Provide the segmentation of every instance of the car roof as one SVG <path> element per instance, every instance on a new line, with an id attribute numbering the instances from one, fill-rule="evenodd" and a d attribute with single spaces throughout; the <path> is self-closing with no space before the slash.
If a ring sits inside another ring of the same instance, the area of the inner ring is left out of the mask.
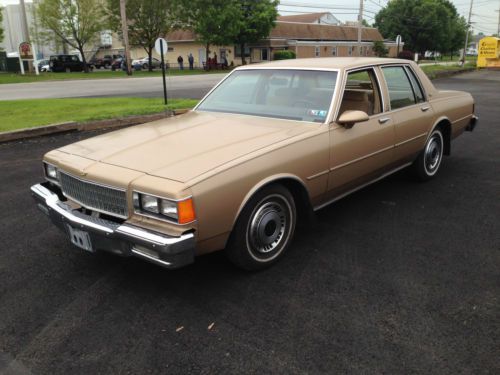
<path id="1" fill-rule="evenodd" d="M 394 59 L 390 58 L 366 57 L 324 57 L 322 58 L 306 58 L 282 60 L 249 65 L 237 68 L 240 69 L 251 69 L 256 67 L 261 68 L 301 68 L 308 69 L 306 68 L 323 69 L 346 69 L 355 68 L 361 66 L 365 66 L 395 63 L 410 63 L 409 60 Z"/>

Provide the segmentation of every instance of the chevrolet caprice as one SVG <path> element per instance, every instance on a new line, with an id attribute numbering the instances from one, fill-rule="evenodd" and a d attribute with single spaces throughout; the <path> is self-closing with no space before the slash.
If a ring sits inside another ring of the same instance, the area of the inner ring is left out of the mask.
<path id="1" fill-rule="evenodd" d="M 443 156 L 451 153 L 451 141 L 466 130 L 473 130 L 476 123 L 473 98 L 466 92 L 437 90 L 415 63 L 403 60 L 372 58 L 318 58 L 280 61 L 237 68 L 228 75 L 191 111 L 186 114 L 104 134 L 50 151 L 43 158 L 45 182 L 32 186 L 31 191 L 39 207 L 67 236 L 75 246 L 91 252 L 102 250 L 125 256 L 136 256 L 168 268 L 177 268 L 193 262 L 196 256 L 224 249 L 229 259 L 242 268 L 252 270 L 265 268 L 279 260 L 291 244 L 298 219 L 400 169 L 409 167 L 419 180 L 429 180 L 438 174 Z"/>

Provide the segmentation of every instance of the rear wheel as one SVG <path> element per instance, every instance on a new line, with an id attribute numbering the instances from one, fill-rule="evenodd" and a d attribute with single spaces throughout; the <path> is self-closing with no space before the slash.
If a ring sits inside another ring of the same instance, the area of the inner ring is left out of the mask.
<path id="1" fill-rule="evenodd" d="M 267 268 L 281 258 L 291 241 L 295 230 L 296 222 L 296 206 L 292 194 L 284 187 L 280 185 L 272 185 L 261 190 L 252 197 L 241 212 L 226 248 L 226 254 L 231 261 L 238 266 L 247 270 L 257 270 Z"/>
<path id="2" fill-rule="evenodd" d="M 440 128 L 436 128 L 427 141 L 423 150 L 414 162 L 413 167 L 414 173 L 417 178 L 422 181 L 428 180 L 434 177 L 437 173 L 441 164 L 444 146 L 443 134 Z"/>

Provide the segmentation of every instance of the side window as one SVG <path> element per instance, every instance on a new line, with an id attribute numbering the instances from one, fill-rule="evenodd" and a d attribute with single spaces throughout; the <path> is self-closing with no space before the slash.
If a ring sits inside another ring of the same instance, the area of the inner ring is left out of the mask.
<path id="1" fill-rule="evenodd" d="M 424 96 L 423 91 L 416 77 L 414 72 L 409 68 L 407 68 L 408 75 L 412 84 L 416 98 L 418 103 L 426 101 Z"/>
<path id="2" fill-rule="evenodd" d="M 79 60 L 77 56 L 71 56 L 72 63 L 73 62 L 78 62 Z"/>
<path id="3" fill-rule="evenodd" d="M 375 74 L 372 68 L 348 73 L 347 80 L 339 113 L 339 115 L 346 111 L 353 110 L 358 110 L 363 111 L 370 115 L 378 114 L 382 112 L 381 97 Z"/>
<path id="4" fill-rule="evenodd" d="M 391 106 L 392 110 L 415 104 L 416 102 L 412 86 L 404 69 L 402 66 L 396 66 L 394 67 L 384 67 L 382 68 L 388 88 Z"/>

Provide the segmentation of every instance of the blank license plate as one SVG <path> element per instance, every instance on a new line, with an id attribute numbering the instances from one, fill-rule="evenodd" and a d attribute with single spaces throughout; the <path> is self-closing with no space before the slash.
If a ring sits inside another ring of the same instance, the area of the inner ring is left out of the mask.
<path id="1" fill-rule="evenodd" d="M 90 252 L 94 252 L 89 234 L 86 232 L 72 227 L 68 225 L 68 231 L 70 238 L 71 242 L 76 246 L 82 249 Z"/>

